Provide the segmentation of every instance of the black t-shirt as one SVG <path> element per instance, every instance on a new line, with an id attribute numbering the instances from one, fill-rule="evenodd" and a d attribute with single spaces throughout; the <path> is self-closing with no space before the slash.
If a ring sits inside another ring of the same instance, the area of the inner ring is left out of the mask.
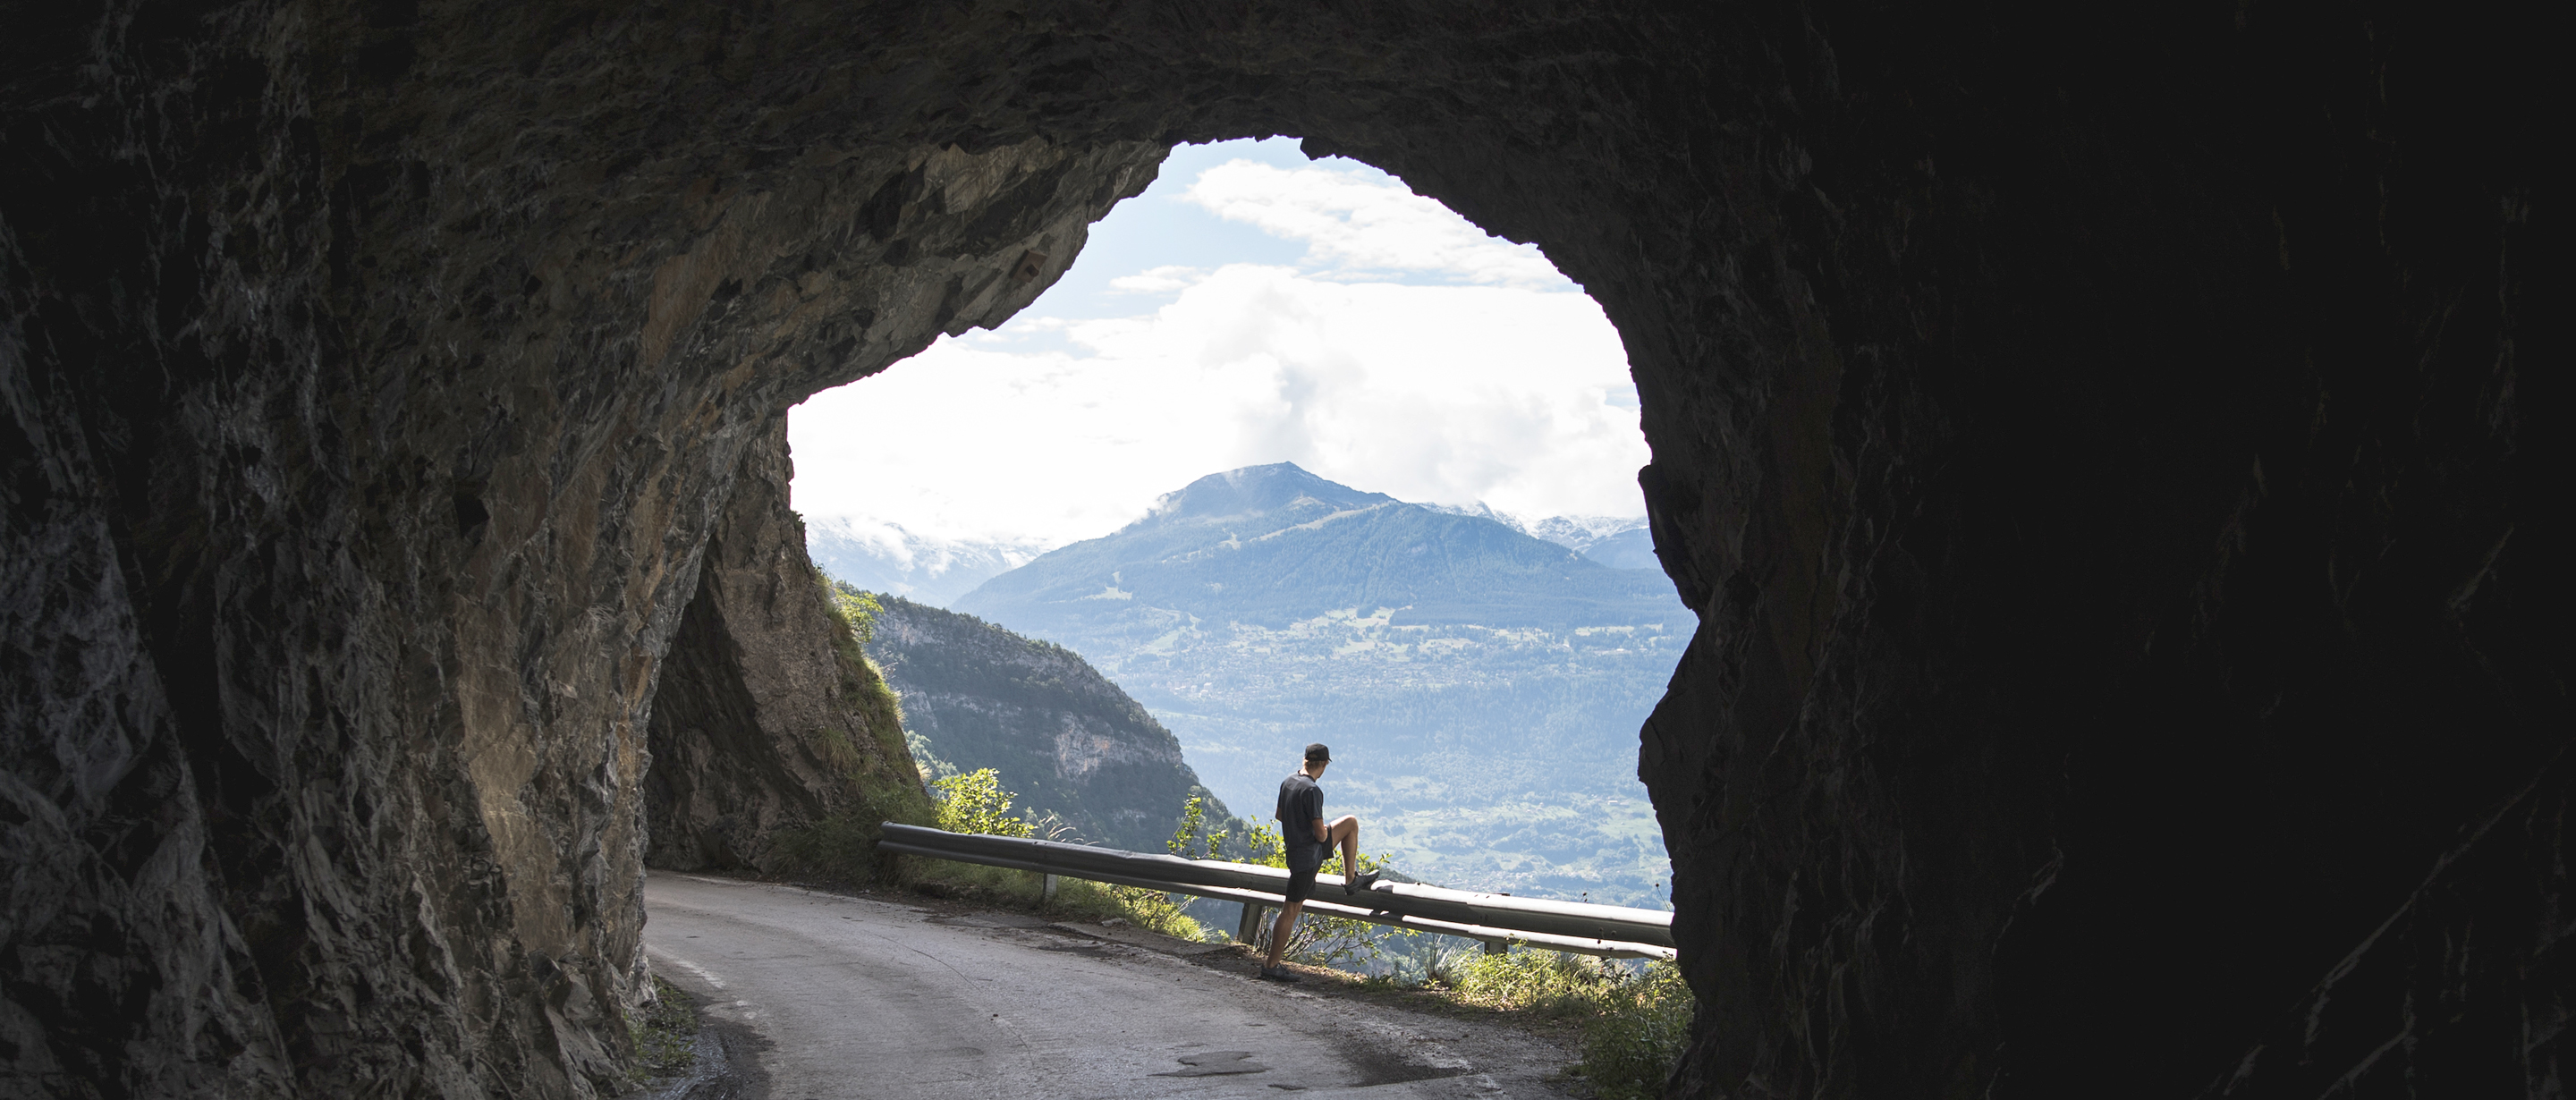
<path id="1" fill-rule="evenodd" d="M 1292 870 L 1312 870 L 1321 866 L 1329 852 L 1328 846 L 1314 838 L 1314 822 L 1322 817 L 1322 794 L 1318 784 L 1301 772 L 1287 777 L 1281 784 L 1275 817 L 1281 822 L 1285 856 Z"/>

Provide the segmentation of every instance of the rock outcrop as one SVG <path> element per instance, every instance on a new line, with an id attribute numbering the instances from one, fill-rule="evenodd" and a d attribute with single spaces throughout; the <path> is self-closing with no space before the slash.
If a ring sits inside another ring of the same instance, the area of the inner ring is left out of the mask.
<path id="1" fill-rule="evenodd" d="M 772 838 L 782 830 L 809 829 L 838 818 L 865 831 L 890 818 L 929 824 L 917 767 L 905 745 L 901 712 L 847 628 L 838 620 L 805 549 L 805 531 L 788 505 L 791 473 L 783 421 L 747 450 L 746 463 L 701 561 L 698 584 L 662 662 L 648 722 L 649 766 L 644 778 L 648 866 L 678 870 L 780 868 Z"/>
<path id="2" fill-rule="evenodd" d="M 1278 132 L 1382 166 L 1496 233 L 1534 242 L 1600 301 L 1628 347 L 1655 462 L 1643 475 L 1657 553 L 1702 624 L 1642 747 L 1676 872 L 1677 939 L 1703 1011 L 1677 1087 L 1694 1096 L 2175 1095 L 2219 1086 L 2266 1097 L 2396 1064 L 2419 1089 L 2485 1083 L 2548 1095 L 2566 1079 L 2564 830 L 2562 769 L 2532 780 L 2569 742 L 2563 370 L 2565 317 L 2530 296 L 2566 186 L 2523 120 L 2552 70 L 2539 10 L 1799 4 L 675 4 L 630 8 L 253 1 L 21 7 L 0 44 L 0 651 L 0 1091 L 57 1095 L 587 1095 L 615 1076 L 636 956 L 650 704 L 748 452 L 792 402 L 1027 304 L 1172 142 Z M 2328 1036 L 2284 1024 L 2326 995 Z M 2286 1034 L 2319 1065 L 2276 1071 Z"/>
<path id="3" fill-rule="evenodd" d="M 995 768 L 1006 789 L 1018 794 L 1017 811 L 1058 817 L 1086 841 L 1128 850 L 1159 852 L 1176 831 L 1187 799 L 1203 796 L 1210 827 L 1223 828 L 1231 813 L 1199 783 L 1176 738 L 1139 704 L 1071 649 L 1022 636 L 977 618 L 886 596 L 869 649 L 903 698 L 905 721 L 938 759 L 960 770 Z"/>

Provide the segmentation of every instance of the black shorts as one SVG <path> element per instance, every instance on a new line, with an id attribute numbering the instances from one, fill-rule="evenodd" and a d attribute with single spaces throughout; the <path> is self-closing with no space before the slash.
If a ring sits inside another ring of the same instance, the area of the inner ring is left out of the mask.
<path id="1" fill-rule="evenodd" d="M 1289 903 L 1300 903 L 1311 897 L 1315 890 L 1319 866 L 1300 870 L 1292 867 L 1288 884 L 1285 894 L 1285 900 Z"/>

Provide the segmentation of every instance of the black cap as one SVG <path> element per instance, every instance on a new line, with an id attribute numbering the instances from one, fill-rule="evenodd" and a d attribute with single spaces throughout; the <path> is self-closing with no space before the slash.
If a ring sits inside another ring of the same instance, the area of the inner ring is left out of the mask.
<path id="1" fill-rule="evenodd" d="M 1304 757 L 1307 762 L 1329 762 L 1331 759 L 1329 747 L 1321 743 L 1311 743 L 1306 747 Z"/>

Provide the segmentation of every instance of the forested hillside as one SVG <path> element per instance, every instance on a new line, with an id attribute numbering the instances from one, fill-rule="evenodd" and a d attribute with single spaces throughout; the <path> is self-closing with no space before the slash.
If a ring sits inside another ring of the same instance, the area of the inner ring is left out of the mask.
<path id="1" fill-rule="evenodd" d="M 1175 737 L 1147 711 L 1068 648 L 1018 635 L 977 618 L 882 595 L 868 651 L 900 696 L 906 729 L 927 768 L 994 768 L 1006 789 L 1019 793 L 1018 809 L 1033 820 L 1052 814 L 1085 840 L 1130 850 L 1161 851 L 1177 826 L 1181 808 L 1190 797 L 1206 795 Z M 1221 819 L 1225 808 L 1217 803 L 1211 811 Z"/>

